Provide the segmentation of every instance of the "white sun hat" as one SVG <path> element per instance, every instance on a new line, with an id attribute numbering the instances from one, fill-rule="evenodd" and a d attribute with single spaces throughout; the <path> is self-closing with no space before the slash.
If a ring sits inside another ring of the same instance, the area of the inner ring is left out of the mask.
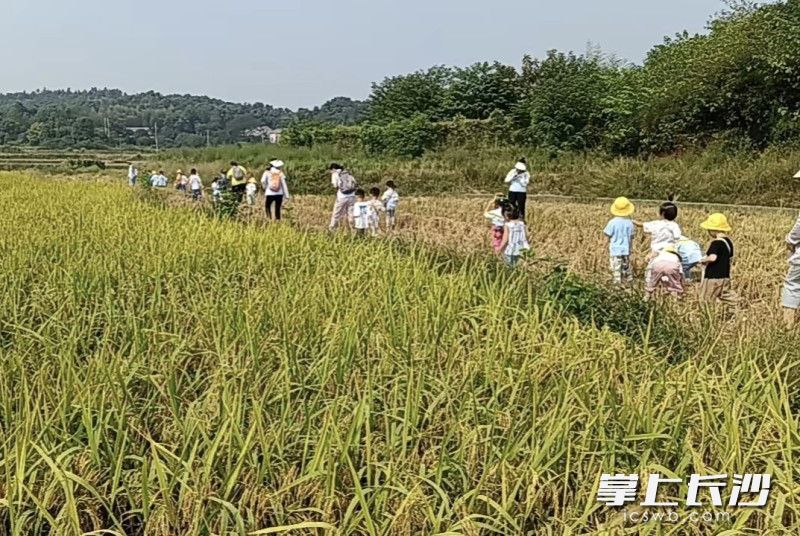
<path id="1" fill-rule="evenodd" d="M 794 176 L 795 177 L 793 178 L 800 179 L 800 171 L 798 171 Z"/>
<path id="2" fill-rule="evenodd" d="M 521 162 L 517 162 L 519 163 L 516 163 L 515 168 L 516 170 L 524 172 L 527 171 L 527 165 Z"/>
<path id="3" fill-rule="evenodd" d="M 277 168 L 281 168 L 285 165 L 283 161 L 278 159 L 277 159 L 270 162 L 270 166 Z"/>

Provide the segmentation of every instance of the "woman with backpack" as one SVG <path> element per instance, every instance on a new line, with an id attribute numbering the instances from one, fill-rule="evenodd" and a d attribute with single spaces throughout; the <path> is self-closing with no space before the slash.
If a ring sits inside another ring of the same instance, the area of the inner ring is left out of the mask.
<path id="1" fill-rule="evenodd" d="M 282 170 L 284 166 L 284 162 L 280 160 L 272 160 L 269 164 L 270 167 L 264 172 L 261 179 L 261 183 L 265 193 L 265 212 L 268 219 L 281 220 L 281 209 L 284 199 L 289 200 L 290 196 L 286 180 L 286 176 Z M 274 217 L 272 209 L 274 205 Z"/>
<path id="2" fill-rule="evenodd" d="M 245 194 L 247 182 L 247 169 L 232 160 L 230 169 L 227 173 L 227 177 L 233 197 L 237 205 L 240 204 Z"/>
<path id="3" fill-rule="evenodd" d="M 329 230 L 334 231 L 338 226 L 340 221 L 344 221 L 349 222 L 350 211 L 355 203 L 355 192 L 357 188 L 357 183 L 352 174 L 339 164 L 334 163 L 330 165 L 331 177 L 331 184 L 337 191 L 337 195 L 330 223 Z"/>

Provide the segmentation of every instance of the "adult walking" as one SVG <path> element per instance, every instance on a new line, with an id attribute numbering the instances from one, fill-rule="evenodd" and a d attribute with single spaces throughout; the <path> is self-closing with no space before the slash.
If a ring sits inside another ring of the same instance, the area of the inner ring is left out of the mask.
<path id="1" fill-rule="evenodd" d="M 795 326 L 797 318 L 797 309 L 800 308 L 800 216 L 799 216 L 789 234 L 784 238 L 790 253 L 788 261 L 789 267 L 784 283 L 782 291 L 781 300 L 784 322 L 787 328 L 791 328 Z"/>
<path id="2" fill-rule="evenodd" d="M 290 196 L 286 180 L 286 176 L 283 170 L 284 162 L 280 160 L 272 160 L 269 164 L 269 168 L 264 172 L 261 178 L 261 183 L 265 193 L 265 212 L 268 219 L 275 219 L 276 221 L 281 219 L 281 209 L 284 199 L 289 200 Z"/>
<path id="3" fill-rule="evenodd" d="M 240 204 L 246 191 L 247 179 L 247 170 L 236 161 L 232 161 L 229 166 L 231 166 L 226 175 L 230 185 L 230 190 L 237 206 Z"/>
<path id="4" fill-rule="evenodd" d="M 133 163 L 129 163 L 128 172 L 128 180 L 130 186 L 135 186 L 138 175 L 138 170 Z"/>
<path id="5" fill-rule="evenodd" d="M 530 179 L 525 158 L 520 158 L 511 171 L 507 175 L 504 182 L 509 185 L 508 196 L 510 203 L 518 208 L 522 220 L 524 221 L 526 216 L 526 209 L 527 189 Z"/>
<path id="6" fill-rule="evenodd" d="M 340 164 L 334 163 L 330 165 L 331 177 L 331 184 L 336 189 L 337 193 L 329 228 L 332 231 L 336 229 L 341 221 L 349 222 L 350 211 L 355 203 L 355 192 L 357 187 L 357 183 L 353 175 Z"/>

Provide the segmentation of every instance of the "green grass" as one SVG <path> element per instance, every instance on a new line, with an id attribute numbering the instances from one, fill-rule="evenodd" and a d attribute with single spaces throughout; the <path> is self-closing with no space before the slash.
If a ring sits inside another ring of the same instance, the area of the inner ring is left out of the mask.
<path id="1" fill-rule="evenodd" d="M 128 534 L 242 534 L 269 528 L 300 534 L 582 534 L 612 527 L 619 517 L 596 504 L 594 493 L 601 472 L 772 472 L 774 480 L 770 506 L 757 512 L 734 512 L 735 528 L 792 533 L 799 529 L 795 454 L 798 448 L 796 339 L 765 332 L 761 338 L 708 338 L 675 365 L 660 343 L 595 326 L 591 312 L 606 311 L 575 281 L 572 294 L 589 297 L 580 310 L 564 309 L 538 275 L 503 270 L 481 256 L 459 258 L 413 244 L 333 237 L 283 226 L 260 227 L 215 220 L 189 209 L 168 209 L 140 201 L 124 186 L 76 181 L 28 180 L 14 174 L 0 174 L 0 274 L 5 288 L 0 298 L 0 532 L 11 534 L 76 534 L 103 529 Z M 682 526 L 663 529 L 687 535 L 733 527 Z"/>
<path id="2" fill-rule="evenodd" d="M 430 195 L 501 191 L 505 189 L 502 179 L 520 155 L 527 155 L 533 176 L 532 193 L 560 194 L 583 197 L 613 197 L 624 195 L 633 198 L 664 199 L 670 193 L 678 194 L 684 201 L 792 206 L 800 203 L 800 181 L 791 178 L 800 167 L 800 151 L 787 148 L 777 148 L 761 153 L 727 153 L 717 149 L 649 159 L 629 158 L 612 158 L 595 154 L 553 154 L 534 149 L 498 147 L 454 148 L 428 154 L 417 160 L 369 155 L 355 151 L 324 146 L 308 149 L 258 145 L 168 151 L 150 158 L 146 165 L 153 168 L 164 167 L 171 173 L 180 168 L 198 167 L 205 176 L 212 176 L 234 159 L 250 167 L 259 175 L 272 157 L 285 160 L 291 184 L 298 193 L 329 193 L 329 182 L 326 173 L 327 167 L 333 160 L 348 165 L 364 185 L 381 184 L 394 178 L 405 195 Z"/>

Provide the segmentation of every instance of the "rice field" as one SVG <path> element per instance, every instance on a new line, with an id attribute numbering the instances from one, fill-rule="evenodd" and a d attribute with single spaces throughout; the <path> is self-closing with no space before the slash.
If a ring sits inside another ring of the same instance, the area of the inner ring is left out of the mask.
<path id="1" fill-rule="evenodd" d="M 800 477 L 794 472 L 798 443 L 797 337 L 777 329 L 777 292 L 784 267 L 781 241 L 793 214 L 730 212 L 737 247 L 736 290 L 746 299 L 740 310 L 706 318 L 693 310 L 692 299 L 657 312 L 674 316 L 685 329 L 668 335 L 693 338 L 693 352 L 676 361 L 648 336 L 638 339 L 578 318 L 562 308 L 545 285 L 552 265 L 562 262 L 589 281 L 603 279 L 606 262 L 600 231 L 607 218 L 603 204 L 533 203 L 532 241 L 540 262 L 510 273 L 487 254 L 481 199 L 403 199 L 396 238 L 377 240 L 323 234 L 331 198 L 296 198 L 286 225 L 266 225 L 257 210 L 242 222 L 217 220 L 176 198 L 166 205 L 144 202 L 126 187 L 105 181 L 47 179 L 0 172 L 0 271 L 4 287 L 0 316 L 0 534 L 42 534 L 398 534 L 792 534 L 798 531 Z M 726 522 L 626 525 L 621 513 L 596 502 L 598 479 L 603 472 L 689 474 L 768 472 L 774 476 L 770 501 L 764 509 L 734 510 Z M 679 222 L 697 239 L 702 210 L 683 211 Z M 618 293 L 622 313 L 640 303 L 638 296 Z"/>

